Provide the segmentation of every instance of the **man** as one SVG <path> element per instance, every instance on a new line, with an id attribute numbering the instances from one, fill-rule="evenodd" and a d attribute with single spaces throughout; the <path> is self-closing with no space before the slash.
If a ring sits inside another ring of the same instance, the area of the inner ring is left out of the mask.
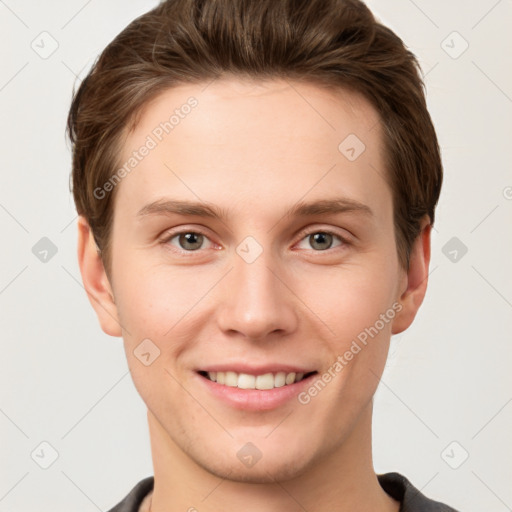
<path id="1" fill-rule="evenodd" d="M 430 233 L 442 180 L 442 168 L 436 135 L 426 106 L 416 60 L 395 34 L 377 22 L 364 4 L 355 0 L 167 0 L 129 25 L 104 51 L 74 97 L 67 125 L 73 146 L 73 192 L 79 215 L 78 257 L 84 285 L 105 333 L 123 337 L 127 360 L 136 388 L 147 405 L 154 474 L 140 482 L 111 512 L 228 511 L 450 511 L 454 509 L 426 497 L 400 473 L 375 474 L 372 461 L 371 432 L 373 397 L 384 369 L 391 335 L 408 329 L 425 296 L 430 256 Z"/>

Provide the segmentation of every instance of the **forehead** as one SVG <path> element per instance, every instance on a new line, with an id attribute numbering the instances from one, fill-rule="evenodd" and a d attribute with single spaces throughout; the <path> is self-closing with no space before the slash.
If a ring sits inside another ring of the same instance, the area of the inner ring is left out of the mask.
<path id="1" fill-rule="evenodd" d="M 314 84 L 284 80 L 252 80 L 233 78 L 225 78 L 202 84 L 185 84 L 166 90 L 146 105 L 133 131 L 129 133 L 120 156 L 119 164 L 129 170 L 118 192 L 137 207 L 168 192 L 194 199 L 209 196 L 207 201 L 231 203 L 237 199 L 258 201 L 263 196 L 282 203 L 284 192 L 288 198 L 298 200 L 306 194 L 321 195 L 334 189 L 359 201 L 382 194 L 383 180 L 381 129 L 378 114 L 363 96 L 345 89 L 329 90 Z M 149 148 L 141 159 L 133 157 L 145 146 Z"/>
<path id="2" fill-rule="evenodd" d="M 267 140 L 275 140 L 275 132 L 282 129 L 280 138 L 313 140 L 323 135 L 329 135 L 328 139 L 336 139 L 343 135 L 344 130 L 355 130 L 363 138 L 369 138 L 366 134 L 379 124 L 379 116 L 363 95 L 343 88 L 329 89 L 314 83 L 289 81 L 284 79 L 262 80 L 223 77 L 208 83 L 179 85 L 163 92 L 146 104 L 142 111 L 135 129 L 130 135 L 133 140 L 155 130 L 167 121 L 171 120 L 173 134 L 180 133 L 185 137 L 200 137 L 207 141 L 213 138 L 219 143 L 230 141 L 235 131 L 239 142 L 244 139 L 248 142 L 256 132 Z M 213 134 L 210 129 L 214 123 L 217 130 Z M 192 108 L 187 105 L 193 102 L 197 105 Z M 169 135 L 164 129 L 164 135 Z"/>

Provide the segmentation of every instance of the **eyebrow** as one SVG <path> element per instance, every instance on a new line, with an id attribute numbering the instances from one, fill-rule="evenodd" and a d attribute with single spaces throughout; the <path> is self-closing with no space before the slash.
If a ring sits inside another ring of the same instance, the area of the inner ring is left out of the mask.
<path id="1" fill-rule="evenodd" d="M 229 210 L 209 203 L 167 199 L 161 199 L 146 205 L 138 211 L 137 216 L 139 218 L 156 215 L 169 215 L 174 214 L 205 217 L 226 220 L 229 216 Z M 310 202 L 304 202 L 300 201 L 284 214 L 287 216 L 304 217 L 325 214 L 334 214 L 359 212 L 369 216 L 373 216 L 372 210 L 366 205 L 357 201 L 347 198 L 330 199 L 320 200 Z"/>

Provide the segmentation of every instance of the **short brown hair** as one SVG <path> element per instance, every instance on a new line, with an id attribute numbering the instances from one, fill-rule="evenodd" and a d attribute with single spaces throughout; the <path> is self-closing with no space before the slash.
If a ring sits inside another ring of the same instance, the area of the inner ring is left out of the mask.
<path id="1" fill-rule="evenodd" d="M 105 49 L 74 95 L 68 118 L 68 134 L 72 144 L 72 188 L 77 211 L 88 220 L 108 273 L 111 265 L 109 247 L 115 189 L 99 200 L 93 192 L 108 181 L 120 164 L 119 157 L 124 137 L 134 127 L 144 105 L 166 89 L 180 84 L 207 82 L 226 74 L 257 79 L 288 79 L 308 82 L 335 89 L 346 88 L 363 94 L 379 113 L 383 128 L 387 178 L 392 191 L 397 249 L 402 266 L 408 267 L 410 249 L 420 230 L 420 219 L 427 214 L 432 224 L 442 182 L 442 164 L 436 134 L 428 111 L 418 62 L 399 37 L 376 20 L 365 4 L 358 0 L 166 0 L 128 25 Z"/>

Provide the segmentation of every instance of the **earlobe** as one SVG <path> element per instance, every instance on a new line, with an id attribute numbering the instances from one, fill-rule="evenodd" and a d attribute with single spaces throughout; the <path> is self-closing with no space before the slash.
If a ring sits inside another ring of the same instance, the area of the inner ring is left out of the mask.
<path id="1" fill-rule="evenodd" d="M 406 274 L 406 284 L 399 300 L 402 307 L 399 314 L 395 317 L 392 327 L 392 334 L 397 334 L 407 329 L 412 323 L 424 299 L 427 287 L 430 258 L 431 228 L 430 220 L 427 215 L 422 220 L 420 225 L 421 229 L 411 249 L 410 256 L 409 267 Z"/>
<path id="2" fill-rule="evenodd" d="M 118 314 L 111 285 L 105 271 L 103 263 L 88 222 L 83 216 L 79 216 L 78 223 L 78 243 L 77 252 L 79 265 L 83 283 L 90 302 L 96 313 L 102 329 L 107 334 L 117 337 L 122 336 L 122 330 L 118 318 Z"/>

